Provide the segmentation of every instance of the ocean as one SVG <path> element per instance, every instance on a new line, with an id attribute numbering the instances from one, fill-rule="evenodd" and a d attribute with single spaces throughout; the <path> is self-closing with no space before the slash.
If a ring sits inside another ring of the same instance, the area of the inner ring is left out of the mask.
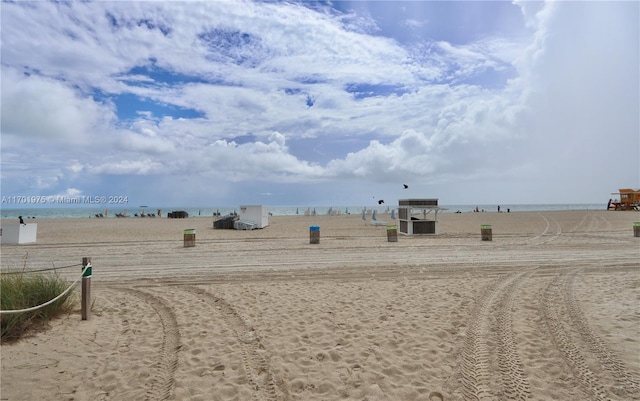
<path id="1" fill-rule="evenodd" d="M 26 219 L 67 218 L 91 218 L 99 216 L 110 218 L 115 218 L 116 214 L 125 213 L 129 217 L 139 216 L 143 214 L 157 214 L 159 209 L 162 213 L 162 217 L 166 217 L 168 212 L 177 211 L 186 211 L 190 217 L 212 217 L 216 215 L 225 215 L 239 212 L 239 206 L 204 206 L 200 207 L 170 206 L 137 206 L 123 205 L 115 208 L 95 206 L 89 207 L 78 206 L 74 207 L 33 207 L 29 208 L 7 207 L 0 208 L 0 218 L 5 219 L 16 219 L 21 216 Z M 270 206 L 266 205 L 271 215 L 277 216 L 347 214 L 360 214 L 364 211 L 371 212 L 375 210 L 377 214 L 391 213 L 391 209 L 397 209 L 397 205 L 357 206 Z M 582 210 L 606 210 L 608 204 L 501 204 L 499 209 L 503 212 Z M 496 212 L 498 205 L 439 205 L 444 209 L 440 213 L 472 212 L 476 207 L 481 211 Z"/>

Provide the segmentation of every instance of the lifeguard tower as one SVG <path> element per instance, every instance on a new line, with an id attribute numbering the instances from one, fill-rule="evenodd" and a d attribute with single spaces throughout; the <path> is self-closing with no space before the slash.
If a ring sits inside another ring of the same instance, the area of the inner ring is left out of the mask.
<path id="1" fill-rule="evenodd" d="M 612 195 L 620 195 L 620 201 L 610 201 L 608 206 L 608 210 L 631 210 L 640 211 L 640 190 L 626 189 L 619 189 L 619 193 L 612 193 Z"/>
<path id="2" fill-rule="evenodd" d="M 398 214 L 399 226 L 399 233 L 405 235 L 438 235 L 439 231 L 437 215 L 439 211 L 447 209 L 438 206 L 438 199 L 401 199 L 399 202 Z"/>

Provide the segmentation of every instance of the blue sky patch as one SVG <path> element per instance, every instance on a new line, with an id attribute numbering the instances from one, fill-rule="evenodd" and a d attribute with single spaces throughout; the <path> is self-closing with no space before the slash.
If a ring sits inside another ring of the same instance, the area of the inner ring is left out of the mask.
<path id="1" fill-rule="evenodd" d="M 112 13 L 106 12 L 105 16 L 108 21 L 110 25 L 114 30 L 123 29 L 134 29 L 137 27 L 143 27 L 149 30 L 159 30 L 164 36 L 168 36 L 172 31 L 171 27 L 148 18 L 141 18 L 137 19 L 133 18 L 120 18 Z"/>
<path id="2" fill-rule="evenodd" d="M 290 95 L 296 95 L 304 92 L 301 89 L 297 88 L 284 88 L 284 90 L 285 94 Z"/>
<path id="3" fill-rule="evenodd" d="M 189 119 L 206 117 L 203 112 L 193 109 L 188 109 L 173 105 L 156 102 L 151 99 L 141 97 L 128 93 L 112 96 L 105 96 L 103 97 L 111 99 L 116 106 L 118 118 L 122 120 L 132 120 L 140 117 L 140 113 L 149 112 L 156 118 L 171 117 L 175 119 L 182 118 Z"/>
<path id="4" fill-rule="evenodd" d="M 516 77 L 517 75 L 515 68 L 511 66 L 507 68 L 501 69 L 488 68 L 471 77 L 467 77 L 462 80 L 455 81 L 454 84 L 461 84 L 474 85 L 489 89 L 501 89 L 505 87 L 508 80 Z"/>
<path id="5" fill-rule="evenodd" d="M 225 83 L 222 79 L 216 80 L 208 80 L 201 77 L 192 76 L 169 70 L 157 66 L 154 59 L 150 59 L 151 63 L 150 65 L 137 66 L 131 69 L 119 77 L 122 81 L 127 83 L 128 85 L 145 87 L 152 86 L 163 86 L 182 85 L 190 83 L 198 83 L 221 84 Z M 151 84 L 146 81 L 140 81 L 134 76 L 144 76 L 150 78 L 155 83 Z"/>
<path id="6" fill-rule="evenodd" d="M 352 93 L 355 99 L 359 100 L 364 98 L 380 96 L 385 97 L 392 95 L 400 96 L 410 91 L 406 88 L 398 85 L 388 85 L 380 84 L 382 85 L 370 84 L 358 84 L 354 83 L 346 85 L 345 90 L 350 93 Z"/>
<path id="7" fill-rule="evenodd" d="M 307 95 L 306 99 L 306 103 L 307 107 L 311 107 L 315 104 L 315 100 L 312 96 L 308 95 Z"/>
<path id="8" fill-rule="evenodd" d="M 284 88 L 284 90 L 285 94 L 293 96 L 298 95 L 306 95 L 305 102 L 306 106 L 310 108 L 310 107 L 314 106 L 316 99 L 315 97 L 310 95 L 310 94 L 303 90 L 298 88 Z"/>

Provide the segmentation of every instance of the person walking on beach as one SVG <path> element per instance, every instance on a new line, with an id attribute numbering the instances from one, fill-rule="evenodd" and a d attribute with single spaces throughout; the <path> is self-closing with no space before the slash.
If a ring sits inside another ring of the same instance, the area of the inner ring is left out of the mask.
<path id="1" fill-rule="evenodd" d="M 19 216 L 19 224 L 23 225 L 27 225 L 26 224 L 24 221 L 22 216 Z"/>

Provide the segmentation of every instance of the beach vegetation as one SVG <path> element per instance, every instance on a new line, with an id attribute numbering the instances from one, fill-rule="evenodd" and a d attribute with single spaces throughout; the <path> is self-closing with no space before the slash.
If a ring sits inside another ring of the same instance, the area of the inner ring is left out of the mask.
<path id="1" fill-rule="evenodd" d="M 4 311 L 27 309 L 44 304 L 62 294 L 70 284 L 55 274 L 25 273 L 21 272 L 16 274 L 1 274 L 0 279 L 0 309 Z M 70 312 L 73 308 L 75 303 L 70 296 L 73 291 L 69 291 L 58 299 L 50 304 L 31 311 L 7 314 L 3 312 L 0 316 L 1 341 L 6 342 L 16 341 L 35 331 L 44 328 L 50 320 L 62 314 Z"/>

